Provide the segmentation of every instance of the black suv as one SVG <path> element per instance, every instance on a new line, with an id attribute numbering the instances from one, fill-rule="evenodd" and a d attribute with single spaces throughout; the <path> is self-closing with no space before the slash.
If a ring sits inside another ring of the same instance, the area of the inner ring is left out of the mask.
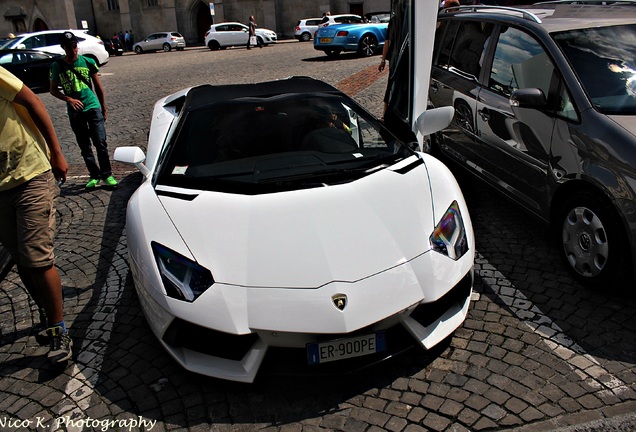
<path id="1" fill-rule="evenodd" d="M 461 7 L 452 12 L 440 12 L 437 24 L 429 96 L 432 106 L 450 105 L 456 109 L 452 124 L 432 139 L 433 151 L 456 162 L 553 227 L 568 266 L 582 283 L 595 286 L 630 285 L 636 268 L 636 23 L 636 6 L 549 5 L 515 8 L 473 6 Z"/>

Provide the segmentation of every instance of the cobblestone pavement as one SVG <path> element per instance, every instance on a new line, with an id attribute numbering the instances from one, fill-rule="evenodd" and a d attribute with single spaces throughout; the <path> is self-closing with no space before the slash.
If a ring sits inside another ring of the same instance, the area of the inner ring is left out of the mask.
<path id="1" fill-rule="evenodd" d="M 88 179 L 61 102 L 43 93 L 71 167 L 69 181 L 63 186 L 58 208 L 57 261 L 64 287 L 66 317 L 75 343 L 75 360 L 59 375 L 46 368 L 45 349 L 38 346 L 31 328 L 38 315 L 13 270 L 0 283 L 0 430 L 64 430 L 241 431 L 262 430 L 286 432 L 327 430 L 358 431 L 472 431 L 517 429 L 523 431 L 624 431 L 636 429 L 636 327 L 635 296 L 589 291 L 573 281 L 563 267 L 544 227 L 478 184 L 458 175 L 470 206 L 477 242 L 475 294 L 466 323 L 449 339 L 429 353 L 416 349 L 371 369 L 338 377 L 289 377 L 263 373 L 252 386 L 197 376 L 178 367 L 154 338 L 141 313 L 126 260 L 125 204 L 142 177 L 125 166 L 114 166 L 122 185 L 113 191 L 101 188 L 88 192 L 82 187 Z M 290 41 L 260 50 L 231 49 L 215 52 L 202 48 L 189 48 L 184 52 L 116 56 L 101 71 L 109 109 L 107 125 L 110 149 L 123 145 L 145 146 L 152 106 L 158 98 L 184 87 L 201 83 L 255 82 L 295 75 L 313 76 L 339 86 L 379 116 L 386 77 L 375 69 L 380 59 L 343 55 L 334 61 L 313 50 L 311 45 Z"/>

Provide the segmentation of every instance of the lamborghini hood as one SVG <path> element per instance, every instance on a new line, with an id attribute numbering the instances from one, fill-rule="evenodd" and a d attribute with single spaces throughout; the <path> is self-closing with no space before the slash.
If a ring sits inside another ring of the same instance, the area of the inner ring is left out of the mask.
<path id="1" fill-rule="evenodd" d="M 334 281 L 354 282 L 402 264 L 428 251 L 429 239 L 435 223 L 432 212 L 431 195 L 426 165 L 420 164 L 411 170 L 400 170 L 401 163 L 346 184 L 259 195 L 245 195 L 195 190 L 197 197 L 188 201 L 171 194 L 159 198 L 171 221 L 197 262 L 210 270 L 216 282 L 253 287 L 314 288 Z"/>

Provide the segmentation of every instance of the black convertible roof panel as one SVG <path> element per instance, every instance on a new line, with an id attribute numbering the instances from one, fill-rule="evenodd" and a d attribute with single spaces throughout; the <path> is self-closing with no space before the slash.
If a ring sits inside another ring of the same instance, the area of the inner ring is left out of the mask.
<path id="1" fill-rule="evenodd" d="M 184 108 L 189 111 L 222 101 L 226 102 L 235 99 L 250 97 L 267 97 L 281 94 L 298 93 L 332 93 L 339 94 L 341 92 L 332 86 L 322 81 L 309 77 L 291 77 L 285 79 L 259 83 L 249 84 L 212 85 L 208 84 L 194 87 L 188 92 L 186 99 Z"/>

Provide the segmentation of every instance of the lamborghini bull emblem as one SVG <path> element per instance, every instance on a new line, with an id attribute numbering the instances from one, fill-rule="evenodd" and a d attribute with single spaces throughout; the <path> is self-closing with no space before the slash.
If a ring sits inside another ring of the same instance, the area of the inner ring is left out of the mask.
<path id="1" fill-rule="evenodd" d="M 332 296 L 332 299 L 334 306 L 340 310 L 344 310 L 347 304 L 347 296 L 343 294 L 337 294 Z"/>

